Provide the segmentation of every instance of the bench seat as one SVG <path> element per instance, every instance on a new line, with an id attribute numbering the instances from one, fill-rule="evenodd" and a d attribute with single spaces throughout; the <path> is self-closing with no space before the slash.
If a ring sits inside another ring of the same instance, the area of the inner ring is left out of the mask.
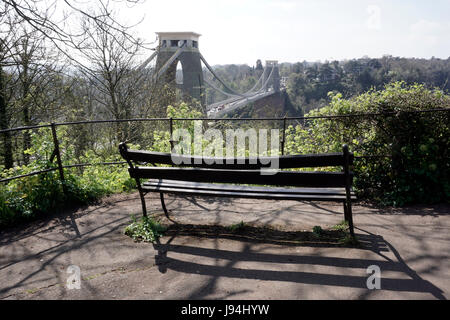
<path id="1" fill-rule="evenodd" d="M 271 187 L 249 186 L 225 184 L 209 183 L 189 182 L 178 180 L 159 179 L 161 180 L 154 180 L 143 183 L 142 190 L 146 192 L 159 192 L 179 194 L 186 194 L 210 196 L 236 197 L 245 198 L 286 200 L 321 201 L 332 201 L 337 202 L 346 201 L 346 192 L 345 188 L 289 188 Z M 357 200 L 353 191 L 351 195 L 352 200 Z"/>

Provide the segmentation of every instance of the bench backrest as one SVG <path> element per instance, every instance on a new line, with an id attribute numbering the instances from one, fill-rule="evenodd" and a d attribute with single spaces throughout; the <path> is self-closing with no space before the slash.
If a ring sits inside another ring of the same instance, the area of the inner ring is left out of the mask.
<path id="1" fill-rule="evenodd" d="M 129 172 L 132 178 L 166 179 L 199 182 L 233 183 L 290 186 L 305 187 L 350 187 L 353 175 L 349 168 L 353 161 L 353 154 L 348 151 L 348 147 L 344 144 L 342 153 L 302 155 L 291 155 L 275 157 L 241 158 L 210 158 L 182 155 L 176 155 L 179 165 L 175 165 L 173 161 L 173 154 L 157 152 L 134 150 L 128 149 L 125 143 L 121 143 L 118 148 L 122 156 L 129 164 Z M 262 174 L 261 169 L 268 169 L 275 159 L 278 163 L 278 169 L 285 169 L 340 166 L 344 169 L 340 172 L 304 171 L 291 171 L 281 170 L 273 174 Z M 169 165 L 173 167 L 157 167 L 139 166 L 144 163 L 155 165 Z"/>

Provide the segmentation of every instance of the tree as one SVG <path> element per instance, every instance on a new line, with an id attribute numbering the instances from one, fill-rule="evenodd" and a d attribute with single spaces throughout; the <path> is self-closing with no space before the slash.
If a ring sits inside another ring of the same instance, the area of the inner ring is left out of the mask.
<path id="1" fill-rule="evenodd" d="M 5 130 L 10 128 L 11 112 L 10 107 L 11 97 L 11 93 L 8 89 L 11 83 L 11 78 L 5 70 L 13 65 L 11 48 L 15 45 L 14 30 L 18 22 L 13 18 L 15 17 L 1 15 L 0 18 L 0 25 L 2 25 L 0 40 L 0 130 Z M 3 163 L 5 168 L 8 169 L 13 167 L 13 158 L 11 134 L 10 132 L 5 132 L 2 134 L 3 146 Z"/>
<path id="2" fill-rule="evenodd" d="M 89 62 L 80 64 L 79 70 L 89 81 L 91 85 L 95 88 L 94 97 L 98 112 L 111 119 L 129 119 L 136 115 L 136 111 L 139 107 L 138 101 L 142 102 L 143 89 L 146 84 L 144 80 L 149 80 L 146 70 L 138 70 L 138 57 L 142 48 L 142 41 L 138 39 L 132 40 L 126 35 L 125 31 L 118 31 L 107 23 L 107 15 L 109 11 L 102 7 L 96 16 L 101 17 L 94 21 L 86 17 L 82 18 L 82 31 L 85 35 L 81 42 L 77 43 L 79 60 Z M 129 138 L 126 123 L 123 130 L 119 130 L 117 138 L 123 141 Z"/>
<path id="3" fill-rule="evenodd" d="M 119 22 L 112 13 L 109 0 L 94 0 L 95 6 L 102 9 L 100 13 L 95 13 L 86 9 L 89 3 L 72 0 L 65 0 L 49 2 L 42 0 L 2 0 L 0 3 L 0 18 L 4 16 L 16 16 L 31 30 L 39 32 L 41 36 L 48 39 L 63 52 L 67 53 L 64 46 L 76 48 L 76 43 L 78 43 L 86 36 L 70 26 L 73 19 L 86 18 L 94 22 L 101 28 L 122 32 L 132 42 L 134 39 L 133 35 L 123 31 L 127 28 Z M 122 2 L 133 5 L 142 1 L 140 0 L 118 0 L 115 2 Z"/>
<path id="4" fill-rule="evenodd" d="M 23 126 L 29 126 L 35 124 L 38 119 L 38 108 L 45 109 L 51 105 L 52 91 L 55 87 L 55 75 L 60 73 L 64 65 L 54 52 L 52 52 L 46 44 L 45 38 L 42 38 L 37 31 L 29 31 L 22 26 L 15 34 L 17 40 L 12 48 L 12 59 L 14 63 L 13 76 L 17 78 L 17 82 L 15 88 L 15 105 L 14 109 L 15 113 L 23 115 L 17 121 Z M 26 165 L 29 159 L 29 155 L 26 151 L 30 146 L 31 140 L 29 131 L 23 131 L 23 160 Z"/>

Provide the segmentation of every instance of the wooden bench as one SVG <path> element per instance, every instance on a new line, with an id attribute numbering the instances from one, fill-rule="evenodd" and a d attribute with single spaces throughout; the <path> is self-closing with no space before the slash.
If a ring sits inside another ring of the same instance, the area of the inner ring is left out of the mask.
<path id="1" fill-rule="evenodd" d="M 274 158 L 268 157 L 258 157 L 256 163 L 251 162 L 249 158 L 203 158 L 192 156 L 177 155 L 182 162 L 191 165 L 173 165 L 172 154 L 128 149 L 125 143 L 120 143 L 119 148 L 120 154 L 128 163 L 130 176 L 136 180 L 142 204 L 143 216 L 147 215 L 146 206 L 144 197 L 147 192 L 159 192 L 163 210 L 168 217 L 168 213 L 164 201 L 164 193 L 185 194 L 203 196 L 214 196 L 265 199 L 309 201 L 322 201 L 343 202 L 344 218 L 348 222 L 350 234 L 354 237 L 354 232 L 351 202 L 356 198 L 351 188 L 353 178 L 353 174 L 350 170 L 354 157 L 348 150 L 348 146 L 344 144 L 342 153 L 304 155 L 290 155 L 278 157 L 279 171 L 272 175 L 261 175 L 261 168 L 267 168 Z M 306 171 L 287 171 L 282 169 L 325 167 L 337 166 L 342 167 L 342 172 Z M 146 182 L 142 183 L 141 179 L 150 179 Z M 250 184 L 266 186 L 246 186 Z M 142 166 L 149 163 L 154 166 Z"/>

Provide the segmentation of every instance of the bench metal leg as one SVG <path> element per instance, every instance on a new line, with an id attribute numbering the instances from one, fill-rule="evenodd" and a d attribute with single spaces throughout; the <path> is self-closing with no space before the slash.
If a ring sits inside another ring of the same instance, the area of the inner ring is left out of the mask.
<path id="1" fill-rule="evenodd" d="M 350 235 L 353 237 L 355 237 L 354 231 L 353 220 L 352 214 L 351 201 L 350 201 L 346 204 L 347 210 L 347 216 L 349 227 Z"/>
<path id="2" fill-rule="evenodd" d="M 170 220 L 169 215 L 167 209 L 165 205 L 164 196 L 165 195 L 161 192 L 160 194 L 161 204 L 165 214 L 168 219 Z"/>
<path id="3" fill-rule="evenodd" d="M 143 216 L 146 217 L 147 217 L 147 213 L 145 200 L 144 195 L 145 195 L 142 189 L 139 181 L 137 181 L 137 184 L 140 197 L 142 206 Z"/>
<path id="4" fill-rule="evenodd" d="M 343 205 L 344 209 L 344 213 L 345 221 L 348 223 L 349 227 L 349 231 L 351 236 L 354 237 L 354 229 L 352 215 L 351 202 L 344 201 Z"/>
<path id="5" fill-rule="evenodd" d="M 345 222 L 349 223 L 348 222 L 348 210 L 346 201 L 344 201 L 343 204 L 344 214 L 344 218 Z"/>

